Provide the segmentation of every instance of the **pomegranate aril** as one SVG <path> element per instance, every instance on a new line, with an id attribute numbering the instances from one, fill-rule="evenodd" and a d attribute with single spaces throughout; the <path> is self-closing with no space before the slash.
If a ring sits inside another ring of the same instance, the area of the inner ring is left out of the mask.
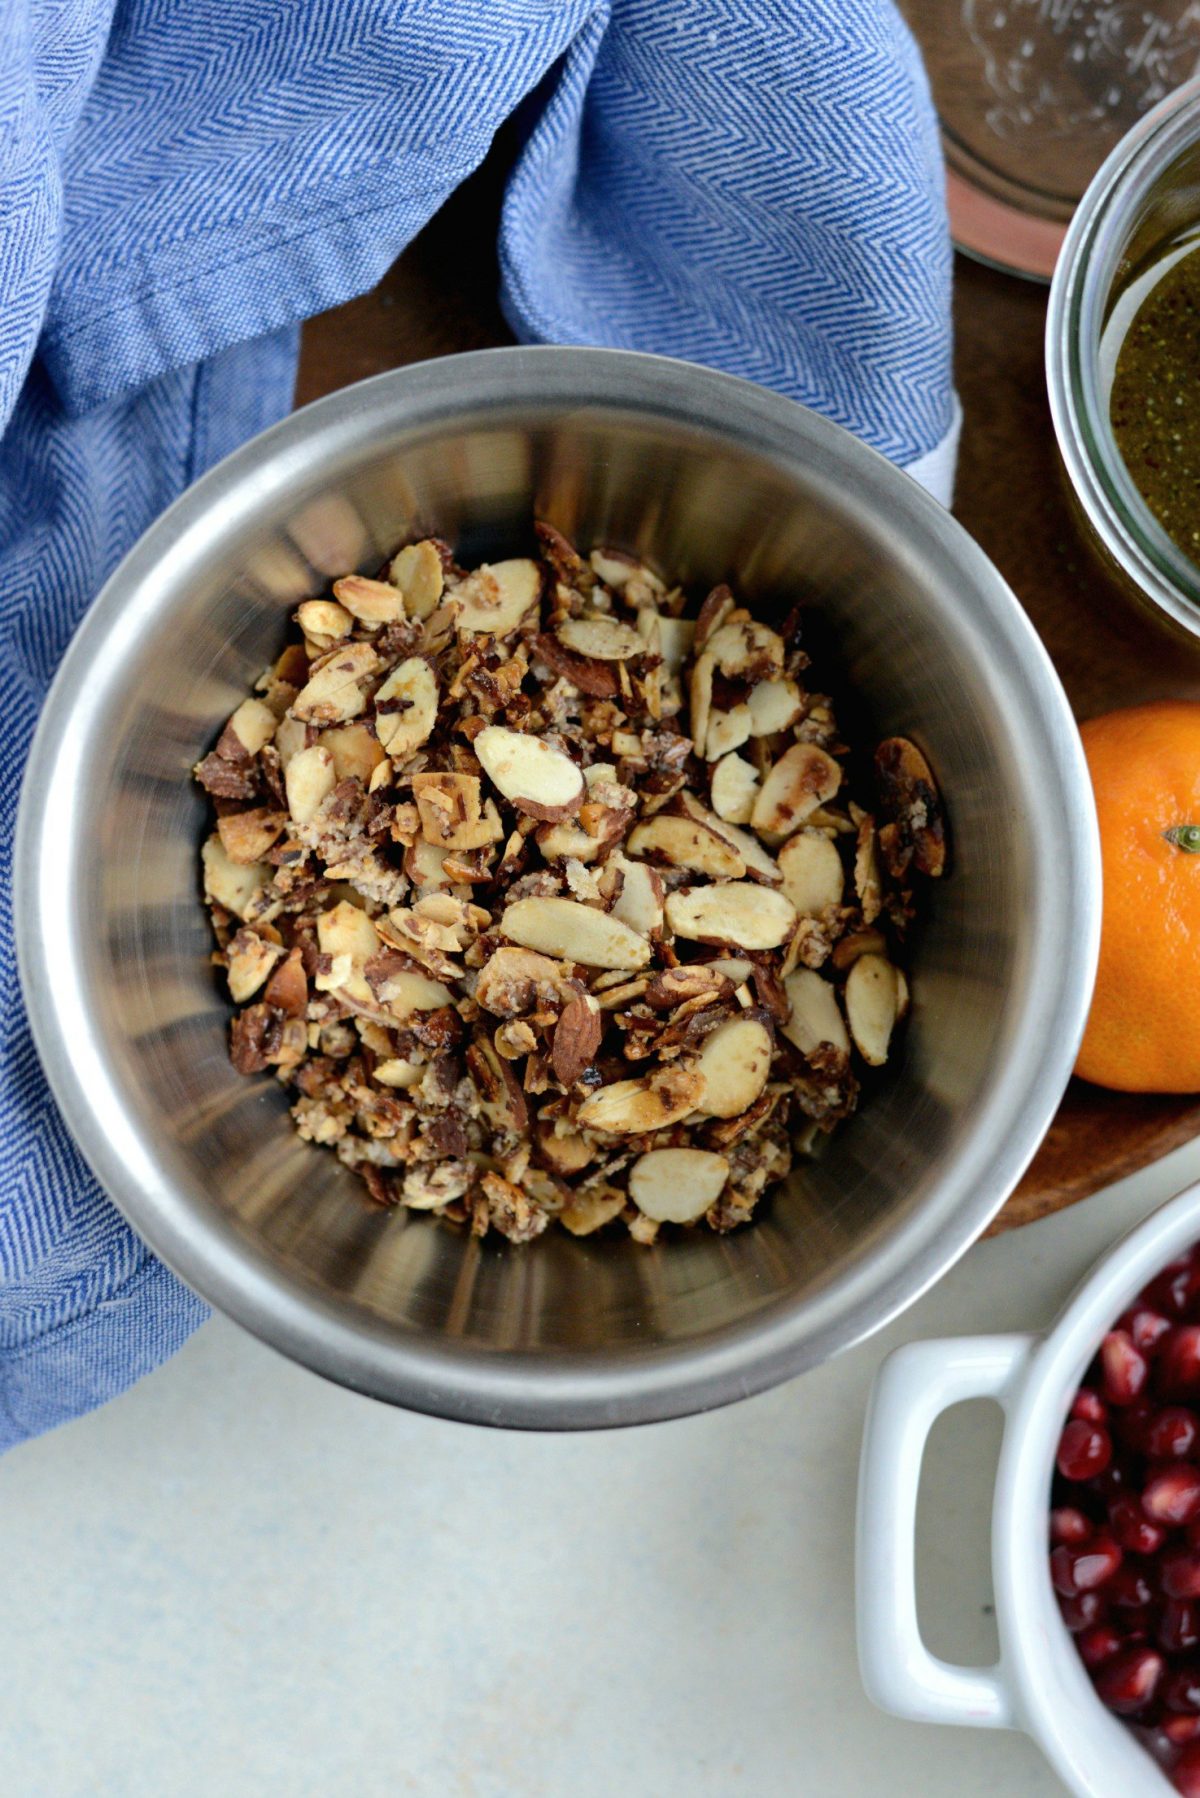
<path id="1" fill-rule="evenodd" d="M 1108 1417 L 1107 1405 L 1097 1392 L 1087 1387 L 1082 1387 L 1076 1394 L 1072 1404 L 1070 1414 L 1071 1418 L 1095 1424 L 1105 1424 Z"/>
<path id="2" fill-rule="evenodd" d="M 1118 1327 L 1125 1329 L 1136 1347 L 1143 1352 L 1153 1349 L 1170 1328 L 1170 1321 L 1147 1305 L 1139 1304 L 1126 1313 L 1119 1321 Z"/>
<path id="3" fill-rule="evenodd" d="M 1185 1747 L 1170 1775 L 1172 1782 L 1183 1798 L 1200 1798 L 1200 1746 Z"/>
<path id="4" fill-rule="evenodd" d="M 1166 1529 L 1146 1516 L 1138 1499 L 1132 1495 L 1126 1495 L 1114 1501 L 1109 1508 L 1109 1521 L 1115 1541 L 1124 1549 L 1139 1555 L 1149 1555 L 1157 1552 L 1166 1539 Z"/>
<path id="5" fill-rule="evenodd" d="M 1163 1657 L 1149 1648 L 1139 1646 L 1121 1651 L 1097 1669 L 1094 1676 L 1096 1690 L 1103 1703 L 1119 1715 L 1133 1715 L 1145 1709 L 1151 1702 L 1164 1671 Z"/>
<path id="6" fill-rule="evenodd" d="M 1157 1639 L 1161 1647 L 1169 1652 L 1177 1653 L 1194 1649 L 1200 1642 L 1200 1609 L 1191 1601 L 1184 1599 L 1168 1599 L 1164 1605 L 1159 1619 Z"/>
<path id="7" fill-rule="evenodd" d="M 1164 1556 L 1160 1564 L 1159 1575 L 1163 1591 L 1170 1598 L 1188 1599 L 1200 1597 L 1200 1552 L 1192 1548 L 1183 1548 L 1170 1551 Z"/>
<path id="8" fill-rule="evenodd" d="M 1050 1514 L 1050 1530 L 1051 1542 L 1055 1544 L 1078 1545 L 1091 1535 L 1092 1526 L 1088 1518 L 1076 1507 L 1065 1506 L 1054 1509 Z"/>
<path id="9" fill-rule="evenodd" d="M 1075 1634 L 1103 1621 L 1108 1607 L 1102 1590 L 1092 1590 L 1069 1596 L 1059 1595 L 1059 1608 L 1065 1625 L 1070 1633 Z"/>
<path id="10" fill-rule="evenodd" d="M 1200 1435 L 1200 1420 L 1195 1412 L 1181 1406 L 1165 1406 L 1151 1413 L 1138 1430 L 1137 1446 L 1149 1457 L 1156 1460 L 1184 1458 L 1190 1454 Z"/>
<path id="11" fill-rule="evenodd" d="M 1149 1371 L 1147 1359 L 1136 1346 L 1128 1332 L 1119 1329 L 1108 1332 L 1101 1346 L 1101 1359 L 1103 1374 L 1102 1395 L 1110 1405 L 1123 1406 L 1133 1403 L 1140 1395 L 1145 1385 Z"/>
<path id="12" fill-rule="evenodd" d="M 1105 1584 L 1116 1574 L 1122 1563 L 1122 1549 L 1111 1537 L 1097 1534 L 1091 1541 L 1082 1547 L 1071 1551 L 1073 1582 L 1078 1593 L 1092 1591 Z"/>
<path id="13" fill-rule="evenodd" d="M 1093 1478 L 1105 1471 L 1111 1459 L 1112 1445 L 1110 1436 L 1102 1425 L 1093 1424 L 1083 1419 L 1073 1419 L 1067 1422 L 1061 1437 L 1057 1454 L 1057 1466 L 1064 1478 L 1081 1481 Z"/>
<path id="14" fill-rule="evenodd" d="M 1153 1280 L 1141 1296 L 1141 1302 L 1158 1312 L 1167 1316 L 1181 1316 L 1192 1294 L 1195 1274 L 1192 1263 L 1188 1260 L 1172 1263 Z"/>
<path id="15" fill-rule="evenodd" d="M 1164 1685 L 1161 1696 L 1164 1703 L 1170 1711 L 1195 1716 L 1200 1715 L 1200 1670 L 1194 1665 L 1183 1665 L 1171 1672 Z"/>
<path id="16" fill-rule="evenodd" d="M 1157 1358 L 1157 1386 L 1166 1397 L 1187 1397 L 1200 1392 L 1200 1325 L 1188 1324 L 1171 1330 L 1159 1346 Z"/>
<path id="17" fill-rule="evenodd" d="M 1153 1521 L 1170 1526 L 1183 1526 L 1200 1519 L 1200 1468 L 1176 1461 L 1152 1468 L 1142 1492 L 1142 1508 Z"/>
<path id="18" fill-rule="evenodd" d="M 1192 1716 L 1178 1714 L 1164 1719 L 1157 1727 L 1170 1743 L 1179 1746 L 1195 1741 L 1200 1735 L 1200 1716 Z"/>
<path id="19" fill-rule="evenodd" d="M 1101 1622 L 1085 1628 L 1076 1635 L 1076 1645 L 1082 1659 L 1089 1668 L 1097 1667 L 1110 1658 L 1123 1647 L 1125 1638 L 1118 1630 L 1108 1623 Z"/>
<path id="20" fill-rule="evenodd" d="M 1127 1562 L 1116 1571 L 1106 1583 L 1106 1595 L 1113 1604 L 1123 1609 L 1129 1609 L 1150 1605 L 1154 1596 L 1153 1589 L 1145 1573 L 1134 1564 Z M 1073 1580 L 1074 1572 L 1073 1566 L 1071 1570 Z"/>

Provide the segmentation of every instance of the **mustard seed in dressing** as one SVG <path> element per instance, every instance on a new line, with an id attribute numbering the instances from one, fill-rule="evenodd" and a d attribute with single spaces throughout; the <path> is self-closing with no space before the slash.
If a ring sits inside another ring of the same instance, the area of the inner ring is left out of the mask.
<path id="1" fill-rule="evenodd" d="M 1136 487 L 1165 531 L 1184 552 L 1200 563 L 1200 248 L 1182 257 L 1151 289 L 1136 314 L 1118 354 L 1110 404 L 1110 416 L 1116 442 Z"/>

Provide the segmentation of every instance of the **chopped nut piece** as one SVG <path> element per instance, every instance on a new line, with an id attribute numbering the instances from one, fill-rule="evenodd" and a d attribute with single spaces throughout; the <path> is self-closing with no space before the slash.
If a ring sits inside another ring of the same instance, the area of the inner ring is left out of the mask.
<path id="1" fill-rule="evenodd" d="M 357 778 L 365 785 L 369 784 L 376 768 L 385 760 L 385 752 L 377 737 L 366 724 L 356 723 L 321 732 L 317 745 L 329 751 L 333 758 L 334 774 L 337 783 L 350 778 Z"/>
<path id="2" fill-rule="evenodd" d="M 337 780 L 334 757 L 328 748 L 317 744 L 294 753 L 286 767 L 285 784 L 289 810 L 294 823 L 301 826 L 311 823 L 327 798 L 334 790 Z"/>
<path id="3" fill-rule="evenodd" d="M 229 813 L 218 820 L 218 833 L 227 855 L 235 862 L 245 865 L 252 865 L 261 861 L 280 836 L 287 822 L 286 814 L 259 807 L 239 813 Z"/>
<path id="4" fill-rule="evenodd" d="M 528 897 L 509 905 L 499 919 L 499 929 L 511 941 L 534 951 L 595 967 L 636 970 L 647 965 L 651 958 L 650 944 L 617 917 L 570 899 L 551 897 Z"/>
<path id="5" fill-rule="evenodd" d="M 205 893 L 211 900 L 238 918 L 245 918 L 252 901 L 270 879 L 271 869 L 261 864 L 245 865 L 235 862 L 228 854 L 218 834 L 214 833 L 205 843 L 202 852 Z"/>
<path id="6" fill-rule="evenodd" d="M 699 654 L 693 663 L 690 675 L 688 692 L 691 715 L 691 729 L 694 746 L 698 755 L 704 756 L 712 704 L 712 693 L 714 666 L 711 656 Z"/>
<path id="7" fill-rule="evenodd" d="M 880 744 L 874 757 L 883 811 L 889 822 L 880 833 L 880 848 L 889 871 L 897 880 L 903 877 L 911 860 L 922 874 L 935 878 L 944 874 L 946 854 L 944 821 L 938 792 L 925 757 L 907 738 L 892 738 Z"/>
<path id="8" fill-rule="evenodd" d="M 656 1222 L 689 1223 L 702 1216 L 720 1197 L 729 1173 L 729 1164 L 722 1155 L 703 1150 L 683 1148 L 669 1148 L 648 1151 L 634 1163 L 629 1176 L 629 1194 L 642 1213 Z"/>
<path id="9" fill-rule="evenodd" d="M 622 1190 L 609 1186 L 602 1186 L 578 1192 L 572 1196 L 559 1215 L 559 1221 L 573 1236 L 584 1236 L 592 1234 L 620 1215 L 626 1205 L 626 1194 Z"/>
<path id="10" fill-rule="evenodd" d="M 661 931 L 664 917 L 664 885 L 657 872 L 645 864 L 628 860 L 621 854 L 610 857 L 609 865 L 622 875 L 621 889 L 612 906 L 612 915 L 643 937 L 652 937 Z"/>
<path id="11" fill-rule="evenodd" d="M 677 935 L 693 940 L 725 944 L 752 950 L 767 950 L 786 942 L 796 922 L 795 910 L 783 894 L 744 880 L 706 888 L 686 889 L 666 897 L 666 921 Z"/>
<path id="12" fill-rule="evenodd" d="M 515 629 L 537 599 L 541 588 L 541 575 L 536 563 L 522 558 L 489 565 L 485 564 L 453 589 L 453 597 L 462 608 L 458 618 L 458 628 L 466 633 L 503 636 Z"/>
<path id="13" fill-rule="evenodd" d="M 882 1066 L 887 1059 L 889 1043 L 899 1010 L 899 996 L 895 970 L 887 960 L 877 954 L 865 954 L 855 961 L 847 979 L 845 993 L 847 1018 L 854 1043 L 870 1066 Z"/>
<path id="14" fill-rule="evenodd" d="M 706 760 L 715 761 L 741 747 L 751 735 L 751 713 L 748 705 L 739 704 L 727 711 L 714 708 L 710 710 L 707 727 L 704 752 Z"/>
<path id="15" fill-rule="evenodd" d="M 281 946 L 267 941 L 251 930 L 243 928 L 235 934 L 227 949 L 227 977 L 231 999 L 239 1005 L 247 1002 L 264 983 L 275 964 L 284 952 Z"/>
<path id="16" fill-rule="evenodd" d="M 503 796 L 522 812 L 545 821 L 558 821 L 577 811 L 585 790 L 582 770 L 565 754 L 537 737 L 500 726 L 488 726 L 474 740 L 473 747 L 486 774 Z"/>
<path id="17" fill-rule="evenodd" d="M 560 961 L 525 948 L 504 946 L 496 949 L 480 972 L 475 992 L 476 1001 L 483 1009 L 501 1017 L 512 1017 L 537 1009 L 556 1008 L 572 995 L 573 989 Z"/>
<path id="18" fill-rule="evenodd" d="M 248 698 L 238 706 L 228 721 L 218 746 L 217 753 L 228 756 L 231 737 L 247 757 L 254 757 L 271 740 L 276 728 L 277 719 L 270 707 L 260 700 Z"/>
<path id="19" fill-rule="evenodd" d="M 743 612 L 735 618 L 726 613 L 726 621 L 705 638 L 704 649 L 724 677 L 758 681 L 782 671 L 784 656 L 783 641 L 775 632 Z"/>

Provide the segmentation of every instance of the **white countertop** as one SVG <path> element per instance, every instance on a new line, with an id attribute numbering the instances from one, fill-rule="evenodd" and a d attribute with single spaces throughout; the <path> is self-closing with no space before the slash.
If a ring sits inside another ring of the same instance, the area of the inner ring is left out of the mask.
<path id="1" fill-rule="evenodd" d="M 859 1688 L 853 1644 L 853 1513 L 860 1430 L 869 1383 L 885 1350 L 917 1336 L 1045 1326 L 1085 1268 L 1119 1233 L 1200 1172 L 1200 1140 L 1080 1208 L 976 1248 L 938 1288 L 881 1336 L 784 1388 L 706 1417 L 616 1434 L 540 1438 L 479 1431 L 395 1412 L 323 1383 L 216 1319 L 171 1363 L 102 1411 L 12 1452 L 0 1463 L 3 1789 L 20 1798 L 676 1798 L 964 1798 L 1051 1798 L 1063 1789 L 1022 1736 L 909 1725 L 876 1713 Z M 987 1511 L 998 1414 L 982 1405 L 943 1420 L 933 1438 L 920 1552 L 928 1644 L 949 1658 L 990 1659 Z"/>

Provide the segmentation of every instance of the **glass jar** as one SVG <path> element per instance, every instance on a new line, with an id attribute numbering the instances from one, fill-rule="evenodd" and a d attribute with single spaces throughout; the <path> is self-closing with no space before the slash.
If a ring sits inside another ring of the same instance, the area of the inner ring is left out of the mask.
<path id="1" fill-rule="evenodd" d="M 1091 537 L 1128 587 L 1187 633 L 1200 637 L 1200 568 L 1167 535 L 1138 491 L 1121 456 L 1110 421 L 1109 404 L 1117 351 L 1144 297 L 1174 262 L 1200 244 L 1200 77 L 1175 91 L 1121 140 L 1088 187 L 1067 234 L 1053 280 L 1047 320 L 1046 361 L 1050 407 L 1064 466 Z"/>

